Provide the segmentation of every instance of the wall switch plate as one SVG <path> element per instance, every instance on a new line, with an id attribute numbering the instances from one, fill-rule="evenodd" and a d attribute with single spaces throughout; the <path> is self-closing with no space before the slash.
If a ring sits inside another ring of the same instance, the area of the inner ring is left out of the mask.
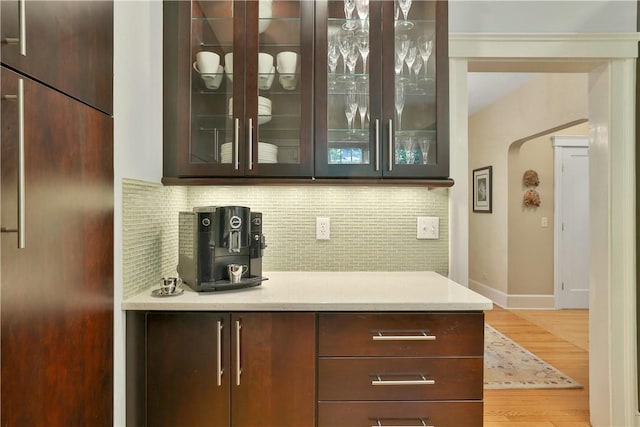
<path id="1" fill-rule="evenodd" d="M 439 217 L 417 217 L 417 239 L 439 239 Z"/>
<path id="2" fill-rule="evenodd" d="M 330 240 L 330 217 L 316 217 L 316 240 Z"/>
<path id="3" fill-rule="evenodd" d="M 548 218 L 546 217 L 541 217 L 541 227 L 545 228 L 548 227 Z"/>

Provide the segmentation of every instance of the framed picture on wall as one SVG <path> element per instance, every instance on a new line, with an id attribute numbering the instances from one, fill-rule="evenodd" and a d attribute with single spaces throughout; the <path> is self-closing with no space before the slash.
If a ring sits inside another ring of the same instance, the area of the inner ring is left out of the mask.
<path id="1" fill-rule="evenodd" d="M 473 169 L 473 212 L 488 213 L 492 212 L 492 166 L 482 167 L 484 168 Z"/>

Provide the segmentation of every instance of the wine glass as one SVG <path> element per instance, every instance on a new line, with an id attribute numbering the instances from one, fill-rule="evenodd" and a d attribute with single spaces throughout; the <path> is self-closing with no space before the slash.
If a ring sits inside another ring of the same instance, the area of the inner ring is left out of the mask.
<path id="1" fill-rule="evenodd" d="M 396 0 L 396 3 L 403 15 L 403 21 L 398 21 L 398 19 L 396 16 L 396 26 L 407 30 L 413 29 L 414 23 L 407 20 L 409 11 L 412 4 L 412 0 Z"/>
<path id="2" fill-rule="evenodd" d="M 338 60 L 340 57 L 340 52 L 335 37 L 331 37 L 328 44 L 328 66 L 331 73 L 335 73 L 337 66 Z"/>
<path id="3" fill-rule="evenodd" d="M 425 71 L 425 79 L 428 74 L 428 61 L 432 52 L 433 46 L 433 41 L 426 36 L 420 36 L 417 41 L 420 54 L 422 58 Z"/>
<path id="4" fill-rule="evenodd" d="M 433 140 L 429 137 L 426 136 L 419 138 L 418 143 L 420 147 L 421 153 L 422 164 L 428 164 L 428 157 L 430 148 L 433 142 Z"/>
<path id="5" fill-rule="evenodd" d="M 352 82 L 347 85 L 346 89 L 345 100 L 345 113 L 348 123 L 348 127 L 350 134 L 353 130 L 353 122 L 356 112 L 358 109 L 358 100 L 355 83 Z"/>
<path id="6" fill-rule="evenodd" d="M 355 5 L 359 19 L 363 21 L 367 19 L 369 12 L 369 0 L 355 0 Z"/>
<path id="7" fill-rule="evenodd" d="M 405 61 L 408 67 L 409 73 L 409 79 L 411 79 L 411 77 L 412 67 L 416 59 L 417 53 L 417 46 L 416 48 L 413 42 L 411 42 L 407 54 L 405 58 Z"/>
<path id="8" fill-rule="evenodd" d="M 346 74 L 347 72 L 347 59 L 350 49 L 353 44 L 353 32 L 349 30 L 341 29 L 338 34 L 338 47 L 341 55 L 343 59 L 343 73 Z"/>
<path id="9" fill-rule="evenodd" d="M 343 28 L 348 30 L 352 30 L 356 28 L 356 24 L 352 21 L 353 13 L 356 7 L 355 0 L 344 0 L 344 9 L 345 15 L 347 22 L 343 23 Z"/>
<path id="10" fill-rule="evenodd" d="M 401 34 L 395 36 L 395 51 L 399 56 L 402 62 L 404 63 L 404 60 L 408 52 L 410 44 L 410 41 L 407 34 Z"/>
<path id="11" fill-rule="evenodd" d="M 368 86 L 369 85 L 363 82 L 358 85 L 358 110 L 360 118 L 361 124 L 361 128 L 363 135 L 365 128 L 365 118 L 367 114 L 369 102 Z"/>
<path id="12" fill-rule="evenodd" d="M 367 73 L 366 72 L 366 64 L 370 49 L 370 43 L 368 34 L 361 34 L 356 36 L 356 40 L 357 46 L 359 52 L 362 57 L 363 63 L 363 74 Z"/>
<path id="13" fill-rule="evenodd" d="M 401 124 L 402 114 L 405 104 L 405 91 L 404 84 L 397 81 L 395 91 L 395 107 L 398 118 L 397 132 L 401 130 Z"/>
<path id="14" fill-rule="evenodd" d="M 394 68 L 396 76 L 396 80 L 400 80 L 400 73 L 402 72 L 404 63 L 399 54 L 395 52 L 394 59 Z"/>
<path id="15" fill-rule="evenodd" d="M 423 62 L 422 58 L 420 55 L 416 55 L 416 57 L 412 67 L 415 75 L 417 80 L 421 67 L 422 69 Z"/>
<path id="16" fill-rule="evenodd" d="M 351 44 L 347 55 L 347 66 L 350 74 L 355 74 L 355 69 L 359 55 L 359 51 L 357 47 L 354 39 L 354 43 Z"/>

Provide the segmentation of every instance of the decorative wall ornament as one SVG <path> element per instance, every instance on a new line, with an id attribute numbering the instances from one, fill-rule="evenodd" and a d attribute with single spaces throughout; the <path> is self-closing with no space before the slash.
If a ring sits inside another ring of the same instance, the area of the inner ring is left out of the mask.
<path id="1" fill-rule="evenodd" d="M 523 175 L 523 183 L 525 187 L 528 187 L 524 194 L 523 203 L 525 207 L 539 207 L 541 203 L 540 196 L 537 191 L 534 187 L 538 186 L 540 182 L 537 172 L 533 170 L 526 170 Z"/>
<path id="2" fill-rule="evenodd" d="M 529 207 L 539 207 L 541 202 L 540 199 L 539 193 L 534 189 L 529 189 L 525 191 L 523 200 L 524 206 Z"/>
<path id="3" fill-rule="evenodd" d="M 523 176 L 523 180 L 524 184 L 526 187 L 537 186 L 539 185 L 539 178 L 537 172 L 533 170 L 526 170 Z"/>

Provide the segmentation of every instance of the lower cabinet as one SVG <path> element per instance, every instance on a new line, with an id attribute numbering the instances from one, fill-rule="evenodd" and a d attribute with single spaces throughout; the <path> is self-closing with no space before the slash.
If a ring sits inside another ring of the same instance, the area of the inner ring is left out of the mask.
<path id="1" fill-rule="evenodd" d="M 483 426 L 483 341 L 484 319 L 482 312 L 470 313 L 323 313 L 319 315 L 318 334 L 319 361 L 318 366 L 318 427 L 425 426 Z"/>
<path id="2" fill-rule="evenodd" d="M 314 313 L 273 313 L 149 312 L 146 317 L 146 421 L 147 427 L 166 426 L 209 426 L 258 427 L 315 426 L 316 319 Z"/>
<path id="3" fill-rule="evenodd" d="M 146 407 L 146 414 L 129 417 L 127 424 L 133 426 L 294 427 L 449 426 L 481 427 L 483 423 L 483 389 L 484 313 L 477 312 L 332 312 L 149 312 L 128 316 L 127 327 L 138 325 L 127 333 L 132 345 L 127 354 L 138 368 L 127 371 L 141 400 L 129 397 L 128 408 Z M 139 345 L 143 340 L 145 345 L 141 352 Z"/>

